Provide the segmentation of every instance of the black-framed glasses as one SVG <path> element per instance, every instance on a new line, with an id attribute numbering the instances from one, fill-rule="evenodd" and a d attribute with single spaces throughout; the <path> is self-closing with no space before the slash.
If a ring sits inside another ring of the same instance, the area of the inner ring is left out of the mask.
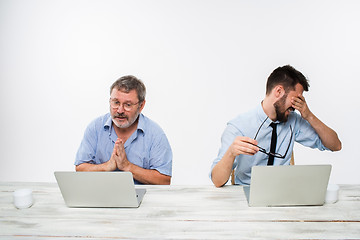
<path id="1" fill-rule="evenodd" d="M 263 148 L 257 145 L 254 145 L 259 148 L 259 151 L 265 154 L 270 156 L 270 155 L 275 157 L 278 158 L 284 159 L 286 156 L 290 147 L 292 139 L 293 133 L 293 131 L 291 125 L 290 126 L 290 130 L 291 134 L 289 144 L 284 155 L 283 155 L 279 153 L 275 153 L 267 152 L 266 149 Z M 261 128 L 264 124 L 268 118 L 269 117 L 267 117 L 260 126 L 254 138 L 255 141 L 256 139 L 258 134 Z"/>

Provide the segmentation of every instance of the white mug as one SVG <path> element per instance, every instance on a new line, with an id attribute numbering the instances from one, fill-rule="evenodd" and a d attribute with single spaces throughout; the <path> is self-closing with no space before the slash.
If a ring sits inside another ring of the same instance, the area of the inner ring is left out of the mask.
<path id="1" fill-rule="evenodd" d="M 32 206 L 33 204 L 32 190 L 30 189 L 19 189 L 15 191 L 14 191 L 13 195 L 14 201 L 14 205 L 19 209 L 28 208 Z"/>

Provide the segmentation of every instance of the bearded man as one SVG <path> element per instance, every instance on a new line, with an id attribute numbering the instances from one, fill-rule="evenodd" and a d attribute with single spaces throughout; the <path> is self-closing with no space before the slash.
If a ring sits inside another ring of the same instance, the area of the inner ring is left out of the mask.
<path id="1" fill-rule="evenodd" d="M 142 81 L 130 75 L 122 77 L 113 83 L 110 89 L 110 97 L 109 102 L 110 112 L 97 118 L 89 124 L 85 132 L 84 136 L 77 153 L 75 163 L 76 171 L 127 171 L 132 172 L 135 184 L 156 184 L 167 185 L 171 183 L 172 167 L 172 150 L 165 134 L 158 124 L 148 118 L 141 113 L 145 105 L 146 88 Z"/>
<path id="2" fill-rule="evenodd" d="M 342 146 L 336 132 L 327 126 L 316 117 L 309 109 L 303 95 L 303 91 L 308 91 L 309 85 L 308 81 L 302 73 L 298 71 L 290 65 L 276 68 L 270 75 L 267 81 L 266 90 L 266 95 L 262 102 L 254 109 L 237 117 L 229 122 L 221 138 L 221 146 L 217 157 L 212 164 L 211 169 L 210 178 L 216 187 L 220 187 L 226 184 L 234 168 L 235 184 L 250 185 L 251 169 L 253 165 L 289 165 L 294 144 L 295 141 L 305 146 L 321 150 L 340 151 Z M 297 109 L 300 114 L 293 111 Z"/>

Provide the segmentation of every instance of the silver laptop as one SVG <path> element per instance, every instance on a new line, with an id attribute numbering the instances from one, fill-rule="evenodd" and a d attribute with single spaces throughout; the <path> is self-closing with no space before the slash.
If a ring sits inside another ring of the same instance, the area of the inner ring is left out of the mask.
<path id="1" fill-rule="evenodd" d="M 244 191 L 248 201 L 249 206 L 254 207 L 277 206 L 301 206 L 324 205 L 326 192 L 331 170 L 331 165 L 287 165 L 285 166 L 253 166 L 252 169 L 250 187 L 244 187 Z"/>
<path id="2" fill-rule="evenodd" d="M 68 207 L 106 207 L 110 208 L 129 207 L 139 207 L 145 194 L 146 190 L 144 189 L 135 189 L 132 173 L 130 172 L 80 172 L 56 171 L 54 174 L 65 202 Z"/>

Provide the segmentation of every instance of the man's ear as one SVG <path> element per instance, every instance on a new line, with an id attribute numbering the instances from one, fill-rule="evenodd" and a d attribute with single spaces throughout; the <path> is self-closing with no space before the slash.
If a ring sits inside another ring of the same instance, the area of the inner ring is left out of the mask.
<path id="1" fill-rule="evenodd" d="M 278 85 L 274 87 L 273 91 L 274 95 L 276 98 L 280 98 L 285 94 L 285 90 L 282 85 Z"/>
<path id="2" fill-rule="evenodd" d="M 145 105 L 146 100 L 145 100 L 141 103 L 140 108 L 140 113 L 142 111 Z"/>

